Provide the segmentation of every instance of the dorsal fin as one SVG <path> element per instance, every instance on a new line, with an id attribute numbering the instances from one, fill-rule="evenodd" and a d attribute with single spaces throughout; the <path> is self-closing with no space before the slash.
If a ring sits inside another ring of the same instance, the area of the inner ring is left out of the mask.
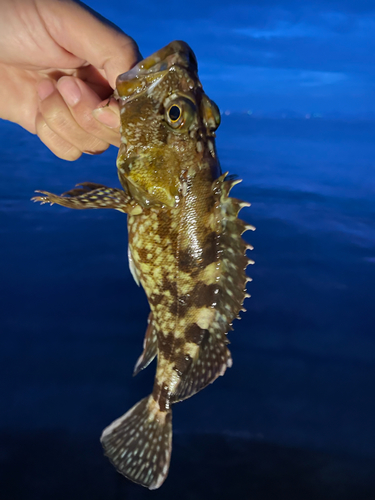
<path id="1" fill-rule="evenodd" d="M 243 301 L 248 295 L 246 291 L 246 283 L 251 280 L 246 275 L 246 266 L 253 262 L 246 257 L 246 250 L 252 247 L 244 241 L 241 236 L 247 229 L 255 229 L 237 218 L 239 211 L 250 204 L 228 197 L 230 189 L 240 181 L 236 180 L 224 181 L 225 174 L 213 183 L 213 189 L 218 201 L 215 206 L 215 218 L 218 222 L 216 227 L 218 264 L 215 268 L 217 276 L 210 276 L 212 282 L 217 284 L 215 312 L 214 319 L 208 329 L 200 331 L 201 335 L 197 335 L 199 347 L 186 372 L 182 374 L 181 381 L 172 398 L 173 403 L 188 398 L 215 380 L 218 376 L 223 375 L 227 367 L 231 366 L 232 362 L 230 352 L 227 347 L 228 341 L 225 334 L 232 328 L 232 323 L 243 307 Z"/>
<path id="2" fill-rule="evenodd" d="M 170 399 L 174 403 L 183 400 L 195 394 L 212 382 L 219 376 L 224 375 L 226 368 L 232 366 L 232 360 L 230 352 L 227 347 L 228 341 L 225 334 L 210 332 L 206 329 L 206 334 L 203 339 L 197 352 L 197 356 L 191 362 L 187 370 L 183 375 L 176 391 Z"/>
<path id="3" fill-rule="evenodd" d="M 250 204 L 237 199 L 229 197 L 229 193 L 233 186 L 242 181 L 240 180 L 231 180 L 225 181 L 226 173 L 214 182 L 213 190 L 217 192 L 220 202 L 218 209 L 220 225 L 219 234 L 220 272 L 218 276 L 218 281 L 220 292 L 215 310 L 219 313 L 219 320 L 222 332 L 227 333 L 231 327 L 233 320 L 238 317 L 239 313 L 242 309 L 245 298 L 249 297 L 246 290 L 246 283 L 251 280 L 246 273 L 247 266 L 254 263 L 246 254 L 247 250 L 252 249 L 251 245 L 247 244 L 241 236 L 245 231 L 256 229 L 252 226 L 247 224 L 237 216 L 242 208 L 250 206 Z"/>

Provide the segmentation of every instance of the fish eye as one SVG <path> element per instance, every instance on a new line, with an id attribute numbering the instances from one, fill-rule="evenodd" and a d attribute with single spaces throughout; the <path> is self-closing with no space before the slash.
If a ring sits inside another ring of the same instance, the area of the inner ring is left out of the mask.
<path id="1" fill-rule="evenodd" d="M 181 109 L 178 105 L 174 104 L 169 108 L 168 113 L 169 117 L 172 123 L 173 123 L 178 121 L 181 115 Z"/>
<path id="2" fill-rule="evenodd" d="M 169 98 L 166 105 L 165 118 L 166 121 L 169 126 L 176 131 L 180 131 L 182 132 L 188 130 L 196 115 L 196 106 L 194 102 L 190 99 L 184 96 L 185 97 L 178 97 L 173 99 Z"/>

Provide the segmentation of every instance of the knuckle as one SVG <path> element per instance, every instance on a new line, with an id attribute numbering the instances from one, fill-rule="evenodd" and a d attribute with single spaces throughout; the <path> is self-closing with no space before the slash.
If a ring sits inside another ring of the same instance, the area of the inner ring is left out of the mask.
<path id="1" fill-rule="evenodd" d="M 106 142 L 92 134 L 88 129 L 83 128 L 77 120 L 75 116 L 72 116 L 69 110 L 55 107 L 51 107 L 49 110 L 44 112 L 43 116 L 45 123 L 44 128 L 46 127 L 53 131 L 58 136 L 67 143 L 71 144 L 78 150 L 102 151 L 108 148 L 108 142 Z M 64 159 L 70 159 L 71 153 L 64 155 Z M 77 159 L 77 151 L 72 155 L 73 159 Z"/>
<path id="2" fill-rule="evenodd" d="M 42 142 L 50 149 L 53 154 L 59 158 L 69 161 L 73 161 L 77 159 L 82 155 L 82 151 L 81 151 L 75 146 L 71 144 L 64 139 L 53 131 L 41 115 L 38 115 L 35 122 L 35 126 L 37 135 Z"/>
<path id="3" fill-rule="evenodd" d="M 108 127 L 104 124 L 100 123 L 93 115 L 93 109 L 86 107 L 79 109 L 74 109 L 74 115 L 75 119 L 82 129 L 102 143 L 111 144 L 115 141 L 117 136 L 119 136 L 119 131 Z"/>
<path id="4" fill-rule="evenodd" d="M 90 133 L 95 134 L 100 134 L 102 131 L 100 126 L 95 120 L 91 113 L 93 113 L 91 109 L 85 107 L 85 108 L 76 113 L 76 117 L 77 121 L 83 129 Z"/>
<path id="5" fill-rule="evenodd" d="M 98 152 L 99 153 L 104 151 L 109 148 L 109 143 L 96 138 L 89 139 L 86 143 L 84 148 L 82 148 L 86 151 Z"/>
<path id="6" fill-rule="evenodd" d="M 53 105 L 53 103 L 48 104 L 48 103 L 42 104 L 41 109 L 41 113 L 44 119 L 51 129 L 56 130 L 65 130 L 69 128 L 69 120 L 67 114 L 67 109 L 64 109 L 60 106 Z"/>

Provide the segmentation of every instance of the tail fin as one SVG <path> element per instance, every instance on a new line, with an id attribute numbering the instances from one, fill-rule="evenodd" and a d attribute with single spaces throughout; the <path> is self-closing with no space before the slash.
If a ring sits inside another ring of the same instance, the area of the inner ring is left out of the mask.
<path id="1" fill-rule="evenodd" d="M 124 415 L 115 421 L 102 432 L 101 441 L 106 455 L 118 471 L 129 479 L 150 489 L 158 489 L 164 481 L 168 473 L 171 454 L 172 428 L 172 414 L 170 410 L 162 412 L 152 395 L 139 402 Z"/>

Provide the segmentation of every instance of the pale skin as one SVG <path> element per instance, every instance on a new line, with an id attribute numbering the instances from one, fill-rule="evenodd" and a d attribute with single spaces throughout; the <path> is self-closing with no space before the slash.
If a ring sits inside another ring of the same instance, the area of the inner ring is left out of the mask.
<path id="1" fill-rule="evenodd" d="M 0 104 L 0 118 L 14 122 L 34 134 L 58 157 L 70 161 L 78 159 L 83 153 L 96 154 L 103 152 L 111 145 L 120 146 L 119 128 L 120 124 L 118 106 L 114 99 L 109 100 L 115 86 L 116 77 L 131 68 L 140 58 L 138 48 L 133 40 L 115 27 L 98 18 L 83 5 L 72 0 L 0 0 L 0 82 L 2 93 Z"/>

